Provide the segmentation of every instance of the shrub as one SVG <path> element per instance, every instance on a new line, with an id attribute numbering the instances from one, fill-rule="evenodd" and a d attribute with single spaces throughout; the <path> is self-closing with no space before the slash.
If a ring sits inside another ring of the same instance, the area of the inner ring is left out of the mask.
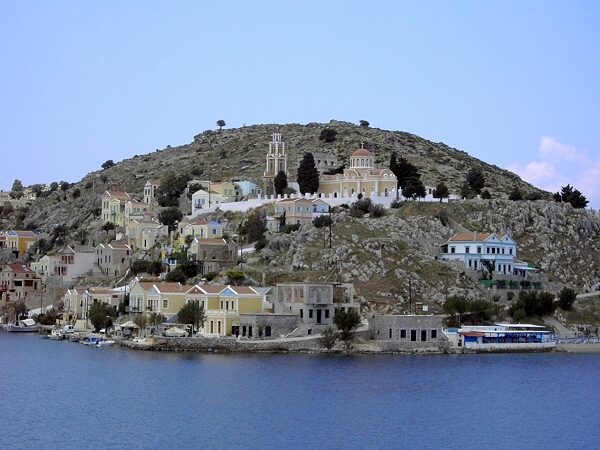
<path id="1" fill-rule="evenodd" d="M 115 224 L 109 221 L 110 222 L 106 222 L 102 227 L 102 230 L 107 231 L 107 232 L 111 230 L 115 229 Z"/>
<path id="2" fill-rule="evenodd" d="M 75 188 L 71 194 L 73 199 L 79 198 L 81 194 L 81 192 L 79 188 Z"/>
<path id="3" fill-rule="evenodd" d="M 89 180 L 91 181 L 87 181 L 84 186 L 85 189 L 89 189 L 93 187 L 93 181 Z"/>
<path id="4" fill-rule="evenodd" d="M 390 208 L 397 209 L 403 206 L 403 202 L 398 199 L 396 199 L 391 202 Z"/>
<path id="5" fill-rule="evenodd" d="M 559 294 L 559 304 L 562 309 L 566 311 L 571 310 L 572 306 L 576 299 L 577 294 L 574 290 L 566 287 L 564 287 Z"/>
<path id="6" fill-rule="evenodd" d="M 332 327 L 330 326 L 326 328 L 321 332 L 321 337 L 320 342 L 323 347 L 329 350 L 333 348 L 337 339 L 337 331 Z"/>
<path id="7" fill-rule="evenodd" d="M 268 241 L 264 238 L 261 238 L 256 242 L 254 247 L 255 249 L 255 251 L 259 251 L 266 247 L 268 245 Z"/>
<path id="8" fill-rule="evenodd" d="M 290 224 L 282 227 L 281 231 L 286 234 L 289 234 L 300 229 L 301 224 Z"/>
<path id="9" fill-rule="evenodd" d="M 325 227 L 330 226 L 332 222 L 330 217 L 327 215 L 320 215 L 322 216 L 318 216 L 313 219 L 313 225 L 317 228 Z"/>
<path id="10" fill-rule="evenodd" d="M 449 217 L 448 213 L 446 209 L 440 209 L 435 215 L 435 217 L 439 219 L 442 225 L 445 227 L 448 225 L 449 221 Z"/>
<path id="11" fill-rule="evenodd" d="M 384 207 L 381 205 L 377 204 L 373 204 L 370 209 L 369 211 L 372 217 L 377 218 L 385 216 L 386 212 Z"/>
<path id="12" fill-rule="evenodd" d="M 329 128 L 324 128 L 321 132 L 319 136 L 319 140 L 323 140 L 328 143 L 331 142 L 335 141 L 337 136 L 337 132 L 335 129 Z"/>
<path id="13" fill-rule="evenodd" d="M 186 279 L 186 277 L 181 268 L 182 267 L 177 267 L 171 271 L 166 275 L 165 280 L 165 281 L 172 282 L 176 282 L 185 283 Z"/>
<path id="14" fill-rule="evenodd" d="M 63 181 L 61 181 L 60 184 L 60 188 L 63 192 L 68 190 L 70 186 L 70 183 Z"/>
<path id="15" fill-rule="evenodd" d="M 107 169 L 114 166 L 116 164 L 112 161 L 114 160 L 107 160 L 101 165 L 102 169 L 106 170 Z"/>

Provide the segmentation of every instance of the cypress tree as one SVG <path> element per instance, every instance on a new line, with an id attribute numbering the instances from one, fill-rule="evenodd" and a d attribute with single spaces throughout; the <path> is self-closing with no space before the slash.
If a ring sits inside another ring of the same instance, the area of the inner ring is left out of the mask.
<path id="1" fill-rule="evenodd" d="M 316 168 L 314 158 L 311 152 L 307 152 L 300 163 L 297 174 L 297 180 L 301 194 L 310 193 L 317 193 L 319 186 L 319 174 Z"/>

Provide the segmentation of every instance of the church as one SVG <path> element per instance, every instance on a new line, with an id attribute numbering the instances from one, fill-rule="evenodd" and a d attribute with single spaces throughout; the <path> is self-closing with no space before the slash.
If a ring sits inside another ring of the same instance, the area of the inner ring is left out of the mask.
<path id="1" fill-rule="evenodd" d="M 331 198 L 356 196 L 360 192 L 364 197 L 381 196 L 395 196 L 395 192 L 397 185 L 397 180 L 392 171 L 386 168 L 382 169 L 374 167 L 374 155 L 361 144 L 361 148 L 357 149 L 350 157 L 350 167 L 343 170 L 343 174 L 329 175 L 321 175 L 319 179 L 319 188 L 318 192 L 321 197 Z"/>

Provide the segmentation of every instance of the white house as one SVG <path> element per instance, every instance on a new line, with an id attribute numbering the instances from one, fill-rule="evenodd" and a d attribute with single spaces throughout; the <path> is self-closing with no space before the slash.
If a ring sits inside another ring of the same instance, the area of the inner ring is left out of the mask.
<path id="1" fill-rule="evenodd" d="M 206 209 L 224 202 L 228 201 L 228 197 L 225 197 L 218 192 L 213 190 L 207 190 L 200 189 L 192 194 L 192 216 L 196 213 L 200 212 L 200 210 Z"/>
<path id="2" fill-rule="evenodd" d="M 526 276 L 535 269 L 525 262 L 517 260 L 517 243 L 507 234 L 464 232 L 452 236 L 442 247 L 442 260 L 462 262 L 467 269 L 478 270 L 489 270 L 496 274 Z"/>

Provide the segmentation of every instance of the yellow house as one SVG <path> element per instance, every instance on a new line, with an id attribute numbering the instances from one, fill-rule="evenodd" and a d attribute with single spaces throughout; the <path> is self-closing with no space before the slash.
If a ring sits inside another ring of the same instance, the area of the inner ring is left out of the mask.
<path id="1" fill-rule="evenodd" d="M 352 153 L 350 160 L 350 167 L 345 169 L 343 174 L 329 175 L 321 175 L 319 178 L 319 187 L 318 192 L 321 196 L 333 198 L 357 196 L 360 192 L 364 197 L 381 196 L 388 196 L 395 195 L 395 191 L 397 187 L 397 181 L 396 177 L 390 169 L 378 169 L 374 167 L 374 155 L 365 148 L 361 148 Z"/>
<path id="2" fill-rule="evenodd" d="M 178 224 L 179 240 L 178 245 L 182 246 L 186 245 L 186 238 L 190 235 L 192 239 L 197 238 L 222 238 L 223 234 L 223 225 L 217 221 L 208 221 L 197 218 L 198 219 L 184 220 Z"/>
<path id="3" fill-rule="evenodd" d="M 187 286 L 177 282 L 137 281 L 131 288 L 129 298 L 129 305 L 126 311 L 132 314 L 144 314 L 159 313 L 163 315 L 168 319 L 176 315 L 185 303 L 185 294 L 193 286 Z"/>
<path id="4" fill-rule="evenodd" d="M 31 231 L 27 230 L 12 230 L 7 232 L 4 236 L 4 247 L 12 251 L 17 257 L 21 255 L 27 251 L 37 240 L 36 234 Z"/>
<path id="5" fill-rule="evenodd" d="M 203 325 L 204 334 L 222 336 L 228 336 L 238 334 L 240 325 L 240 314 L 250 313 L 271 312 L 264 295 L 260 294 L 251 287 L 245 286 L 203 285 L 196 285 L 186 293 L 185 302 L 198 301 L 203 305 L 206 315 L 206 319 Z"/>
<path id="6" fill-rule="evenodd" d="M 84 300 L 85 288 L 73 288 L 67 290 L 63 297 L 64 313 L 64 319 L 66 320 L 83 318 L 85 316 L 84 311 Z"/>
<path id="7" fill-rule="evenodd" d="M 102 197 L 102 204 L 101 217 L 104 222 L 111 222 L 117 226 L 125 227 L 126 223 L 126 213 L 125 209 L 126 203 L 132 200 L 132 199 L 128 193 L 121 191 L 105 191 Z"/>

